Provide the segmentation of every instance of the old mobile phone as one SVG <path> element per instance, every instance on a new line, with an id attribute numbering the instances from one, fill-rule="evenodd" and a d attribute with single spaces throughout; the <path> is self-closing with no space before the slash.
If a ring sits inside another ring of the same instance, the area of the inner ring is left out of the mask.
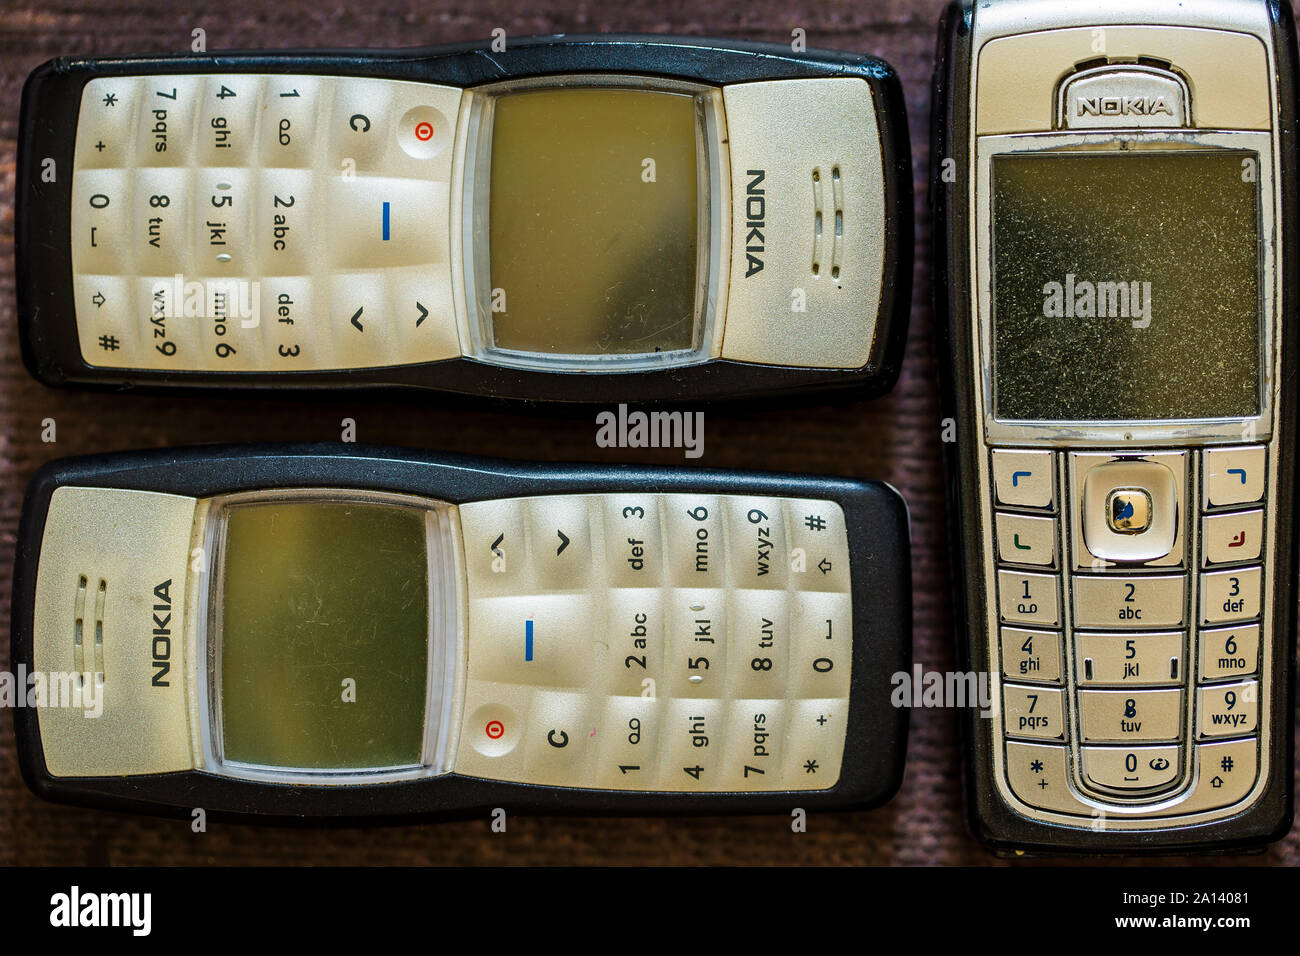
<path id="1" fill-rule="evenodd" d="M 482 44 L 396 51 L 300 52 L 53 60 L 33 73 L 23 96 L 16 249 L 23 354 L 31 371 L 46 384 L 232 388 L 427 388 L 498 398 L 567 402 L 703 400 L 853 386 L 870 395 L 891 388 L 901 359 L 910 295 L 912 203 L 907 129 L 898 77 L 885 62 L 868 56 L 727 41 L 608 36 L 511 40 L 502 52 Z"/>
<path id="2" fill-rule="evenodd" d="M 53 800 L 159 813 L 211 812 L 255 818 L 397 818 L 499 807 L 550 812 L 707 813 L 871 806 L 889 799 L 901 780 L 907 713 L 890 704 L 891 677 L 910 662 L 910 568 L 906 510 L 898 493 L 884 483 L 798 476 L 505 462 L 376 448 L 316 445 L 211 447 L 62 460 L 43 467 L 28 488 L 15 573 L 12 659 L 46 694 L 15 713 L 23 777 L 36 792 Z"/>
<path id="3" fill-rule="evenodd" d="M 1056 851 L 1172 851 L 1240 848 L 1279 837 L 1292 823 L 1296 341 L 1283 319 L 1296 308 L 1295 38 L 1288 4 L 1255 0 L 1111 3 L 995 1 L 950 5 L 940 31 L 932 194 L 940 244 L 936 297 L 943 322 L 946 402 L 957 426 L 948 461 L 952 532 L 959 544 L 957 628 L 969 668 L 989 674 L 992 718 L 965 721 L 969 813 L 975 834 L 999 848 Z"/>

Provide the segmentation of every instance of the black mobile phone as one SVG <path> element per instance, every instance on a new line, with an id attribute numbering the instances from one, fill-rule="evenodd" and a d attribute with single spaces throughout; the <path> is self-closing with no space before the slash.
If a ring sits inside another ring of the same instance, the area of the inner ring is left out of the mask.
<path id="1" fill-rule="evenodd" d="M 1151 852 L 1230 850 L 1277 839 L 1292 823 L 1297 338 L 1283 318 L 1296 310 L 1296 42 L 1288 3 L 1240 0 L 1155 5 L 991 1 L 950 5 L 941 24 L 935 94 L 932 196 L 945 403 L 956 428 L 947 463 L 959 644 L 968 668 L 989 676 L 991 707 L 964 720 L 968 813 L 976 835 L 1000 849 Z"/>
<path id="2" fill-rule="evenodd" d="M 476 396 L 552 402 L 677 401 L 784 395 L 845 385 L 868 397 L 891 388 L 901 360 L 910 301 L 912 193 L 906 118 L 897 74 L 875 57 L 741 42 L 641 36 L 512 39 L 502 51 L 472 44 L 408 50 L 266 52 L 52 60 L 31 74 L 23 94 L 15 229 L 20 323 L 25 363 L 49 385 L 234 389 L 437 389 Z"/>
<path id="3" fill-rule="evenodd" d="M 206 813 L 251 819 L 370 820 L 471 813 L 492 808 L 539 812 L 670 814 L 868 807 L 889 799 L 901 780 L 908 714 L 890 703 L 891 677 L 910 666 L 909 525 L 900 495 L 884 483 L 789 475 L 506 462 L 347 445 L 201 447 L 61 460 L 39 470 L 25 500 L 14 579 L 12 657 L 27 695 L 15 713 L 21 771 L 32 790 L 51 800 L 160 814 Z"/>

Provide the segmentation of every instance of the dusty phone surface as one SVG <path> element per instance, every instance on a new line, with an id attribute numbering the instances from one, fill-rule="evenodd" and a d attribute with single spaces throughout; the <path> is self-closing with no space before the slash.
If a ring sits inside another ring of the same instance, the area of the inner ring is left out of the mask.
<path id="1" fill-rule="evenodd" d="M 1296 308 L 1295 38 L 1289 4 L 1257 2 L 1095 4 L 998 0 L 950 5 L 941 28 L 935 95 L 933 206 L 940 252 L 936 259 L 946 403 L 957 437 L 948 447 L 952 532 L 959 547 L 957 636 L 967 666 L 990 677 L 991 711 L 965 721 L 968 808 L 975 834 L 999 848 L 1089 852 L 1233 849 L 1276 839 L 1292 824 L 1296 342 L 1284 319 Z"/>
<path id="2" fill-rule="evenodd" d="M 901 357 L 910 300 L 912 201 L 907 129 L 899 80 L 887 63 L 869 56 L 723 41 L 609 36 L 512 40 L 502 52 L 469 45 L 395 51 L 309 52 L 54 60 L 33 72 L 24 91 L 16 230 L 24 360 L 46 384 L 226 388 L 423 388 L 495 398 L 566 402 L 707 400 L 853 386 L 870 395 L 892 387 Z"/>
<path id="3" fill-rule="evenodd" d="M 42 796 L 59 801 L 162 814 L 214 813 L 251 819 L 387 819 L 472 813 L 496 807 L 535 812 L 671 814 L 867 807 L 887 801 L 901 782 L 908 714 L 891 704 L 892 677 L 910 664 L 910 567 L 906 508 L 895 490 L 878 482 L 778 475 L 502 462 L 350 445 L 210 447 L 61 460 L 44 467 L 28 489 L 15 577 L 12 653 L 16 666 L 46 682 L 46 698 L 15 713 L 24 779 Z"/>

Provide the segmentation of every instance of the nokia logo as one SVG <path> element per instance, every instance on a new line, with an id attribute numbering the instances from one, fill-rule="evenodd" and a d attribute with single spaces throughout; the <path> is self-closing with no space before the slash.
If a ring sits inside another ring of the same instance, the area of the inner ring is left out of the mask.
<path id="1" fill-rule="evenodd" d="M 152 657 L 153 672 L 151 685 L 165 687 L 170 686 L 167 678 L 170 672 L 171 644 L 172 631 L 171 627 L 172 609 L 172 599 L 170 593 L 172 582 L 170 578 L 158 584 L 153 590 L 155 601 L 153 606 Z"/>
<path id="2" fill-rule="evenodd" d="M 1133 115 L 1146 116 L 1165 115 L 1174 116 L 1173 111 L 1163 96 L 1085 96 L 1081 95 L 1076 98 L 1076 116 L 1114 116 Z"/>
<path id="3" fill-rule="evenodd" d="M 764 269 L 764 262 L 759 254 L 765 252 L 764 232 L 766 225 L 765 189 L 761 185 L 765 178 L 765 170 L 750 170 L 745 173 L 750 179 L 746 188 L 746 221 L 745 248 L 747 259 L 746 279 Z"/>

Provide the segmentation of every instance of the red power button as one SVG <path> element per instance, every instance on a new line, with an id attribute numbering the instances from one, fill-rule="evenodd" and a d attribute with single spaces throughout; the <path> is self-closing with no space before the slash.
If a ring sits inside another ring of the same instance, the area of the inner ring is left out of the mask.
<path id="1" fill-rule="evenodd" d="M 505 728 L 503 723 L 498 720 L 490 720 L 485 727 L 485 732 L 488 737 L 493 740 L 501 739 L 505 732 Z"/>
<path id="2" fill-rule="evenodd" d="M 450 145 L 451 124 L 443 114 L 433 107 L 422 105 L 407 110 L 402 116 L 397 126 L 397 142 L 406 154 L 418 160 L 431 160 Z"/>

